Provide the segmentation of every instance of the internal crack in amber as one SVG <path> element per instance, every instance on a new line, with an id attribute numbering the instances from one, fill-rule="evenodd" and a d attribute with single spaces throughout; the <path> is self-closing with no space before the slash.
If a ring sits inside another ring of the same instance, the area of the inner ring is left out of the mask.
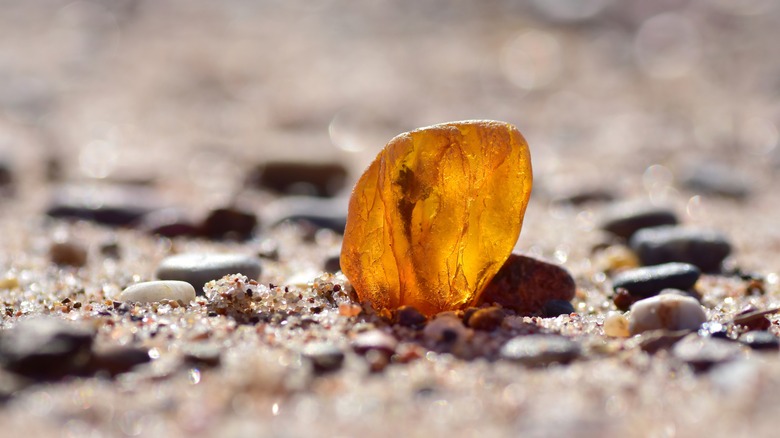
<path id="1" fill-rule="evenodd" d="M 462 121 L 430 126 L 399 135 L 387 144 L 357 182 L 351 197 L 341 256 L 341 266 L 360 299 L 379 309 L 393 309 L 410 304 L 428 315 L 443 311 L 457 309 L 473 304 L 510 254 L 518 238 L 532 186 L 531 162 L 527 144 L 517 128 L 508 123 L 493 121 Z"/>

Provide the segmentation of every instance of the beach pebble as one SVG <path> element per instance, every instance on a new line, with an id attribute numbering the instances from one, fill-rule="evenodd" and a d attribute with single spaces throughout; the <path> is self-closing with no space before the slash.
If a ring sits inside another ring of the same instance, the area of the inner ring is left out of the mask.
<path id="1" fill-rule="evenodd" d="M 490 307 L 478 309 L 472 313 L 466 322 L 468 326 L 476 330 L 488 331 L 492 331 L 500 327 L 505 315 L 505 311 L 499 307 Z"/>
<path id="2" fill-rule="evenodd" d="M 81 375 L 88 372 L 94 333 L 85 327 L 78 324 L 53 317 L 36 317 L 20 321 L 14 328 L 3 332 L 0 341 L 0 361 L 7 370 L 30 378 L 44 380 L 55 380 L 70 375 Z"/>
<path id="3" fill-rule="evenodd" d="M 414 307 L 405 305 L 398 308 L 395 317 L 395 322 L 402 326 L 414 328 L 419 328 L 425 325 L 427 321 L 427 317 Z"/>
<path id="4" fill-rule="evenodd" d="M 66 185 L 56 188 L 46 212 L 48 216 L 55 218 L 90 221 L 109 226 L 132 226 L 139 222 L 143 216 L 153 211 L 161 209 L 163 204 L 153 189 L 145 187 L 118 185 Z"/>
<path id="5" fill-rule="evenodd" d="M 549 300 L 544 304 L 543 311 L 543 316 L 548 317 L 556 317 L 562 315 L 567 315 L 575 312 L 574 307 L 571 302 L 564 300 L 559 300 L 555 299 L 553 300 Z"/>
<path id="6" fill-rule="evenodd" d="M 690 334 L 679 341 L 672 348 L 672 355 L 678 359 L 687 363 L 693 367 L 696 371 L 705 371 L 714 365 L 730 361 L 735 359 L 741 355 L 742 351 L 740 344 L 732 341 L 722 339 L 707 337 L 701 337 L 696 334 Z"/>
<path id="7" fill-rule="evenodd" d="M 743 334 L 738 338 L 739 342 L 755 350 L 776 350 L 780 349 L 780 342 L 776 336 L 768 331 L 758 330 L 756 331 L 750 331 Z"/>
<path id="8" fill-rule="evenodd" d="M 623 338 L 628 337 L 631 335 L 629 328 L 629 321 L 623 314 L 616 312 L 611 312 L 604 319 L 603 327 L 605 335 L 611 337 L 619 337 Z"/>
<path id="9" fill-rule="evenodd" d="M 157 271 L 157 277 L 162 280 L 176 280 L 185 281 L 191 284 L 199 295 L 202 294 L 202 289 L 205 283 L 218 279 L 230 274 L 240 273 L 251 279 L 257 279 L 261 273 L 261 264 L 258 258 L 241 254 L 205 253 L 185 253 L 167 257 L 160 262 Z"/>
<path id="10" fill-rule="evenodd" d="M 195 290 L 193 286 L 187 282 L 181 281 L 163 280 L 165 281 L 151 281 L 134 284 L 124 289 L 118 297 L 120 301 L 145 303 L 158 302 L 162 300 L 180 301 L 186 304 L 195 299 Z"/>
<path id="11" fill-rule="evenodd" d="M 306 225 L 314 229 L 328 229 L 343 235 L 346 226 L 347 210 L 347 200 L 342 198 L 326 199 L 299 196 L 283 198 L 272 203 L 265 209 L 264 220 L 273 226 L 289 222 Z"/>
<path id="12" fill-rule="evenodd" d="M 718 163 L 706 162 L 701 162 L 686 169 L 682 173 L 682 186 L 691 191 L 701 194 L 719 196 L 737 199 L 743 199 L 749 196 L 752 190 L 752 184 L 749 176 L 736 170 L 733 166 Z"/>
<path id="13" fill-rule="evenodd" d="M 168 238 L 183 237 L 192 237 L 198 235 L 200 231 L 198 225 L 185 213 L 177 209 L 168 208 L 151 212 L 145 215 L 139 222 L 138 228 L 148 233 Z"/>
<path id="14" fill-rule="evenodd" d="M 249 210 L 236 207 L 227 207 L 225 208 L 217 208 L 210 211 L 201 225 L 201 234 L 205 237 L 211 239 L 229 239 L 241 241 L 250 239 L 258 223 L 256 215 Z"/>
<path id="15" fill-rule="evenodd" d="M 495 303 L 522 314 L 541 314 L 546 303 L 550 300 L 557 300 L 570 301 L 575 297 L 576 285 L 571 275 L 562 267 L 517 254 L 511 254 L 494 278 L 490 282 L 480 297 L 478 305 L 484 303 L 490 304 Z"/>
<path id="16" fill-rule="evenodd" d="M 334 196 L 345 187 L 347 176 L 347 169 L 339 163 L 313 163 L 297 162 L 270 162 L 258 166 L 249 173 L 247 180 L 249 186 L 273 191 L 281 194 L 304 195 L 324 197 Z"/>
<path id="17" fill-rule="evenodd" d="M 578 343 L 564 336 L 547 334 L 536 334 L 529 335 L 518 336 L 510 340 L 501 348 L 500 353 L 501 357 L 505 359 L 514 361 L 531 366 L 544 366 L 553 363 L 567 364 L 581 355 L 581 347 Z"/>
<path id="18" fill-rule="evenodd" d="M 453 315 L 447 314 L 443 314 L 428 322 L 423 332 L 424 337 L 430 344 L 449 345 L 459 344 L 463 342 L 470 336 L 470 332 L 463 324 L 461 320 Z"/>
<path id="19" fill-rule="evenodd" d="M 315 372 L 320 373 L 325 373 L 338 370 L 343 364 L 345 356 L 344 352 L 334 344 L 326 342 L 310 342 L 303 348 L 301 353 L 303 357 L 310 361 Z"/>
<path id="20" fill-rule="evenodd" d="M 680 330 L 697 330 L 708 319 L 703 308 L 695 298 L 669 294 L 667 295 L 660 295 L 638 301 L 631 306 L 631 312 L 629 322 L 629 331 L 633 335 L 647 331 L 660 329 L 673 331 Z"/>
<path id="21" fill-rule="evenodd" d="M 677 224 L 678 220 L 676 214 L 669 208 L 658 207 L 642 202 L 631 201 L 612 205 L 602 216 L 600 228 L 617 236 L 628 239 L 638 231 L 645 228 Z"/>
<path id="22" fill-rule="evenodd" d="M 80 244 L 71 240 L 66 240 L 52 243 L 49 249 L 49 255 L 52 262 L 58 265 L 63 266 L 84 267 L 87 263 L 88 253 L 86 248 Z"/>
<path id="23" fill-rule="evenodd" d="M 700 277 L 701 273 L 697 267 L 689 264 L 681 263 L 667 263 L 658 265 L 639 268 L 624 271 L 616 275 L 612 280 L 614 290 L 625 289 L 632 297 L 644 298 L 656 295 L 663 290 L 669 288 L 685 290 L 694 286 Z"/>
<path id="24" fill-rule="evenodd" d="M 670 262 L 681 262 L 695 265 L 705 272 L 719 271 L 722 261 L 731 253 L 731 244 L 725 236 L 717 231 L 684 227 L 665 226 L 642 230 L 636 233 L 631 239 L 629 244 L 644 265 L 655 265 Z"/>
<path id="25" fill-rule="evenodd" d="M 137 366 L 148 362 L 151 360 L 147 349 L 127 346 L 120 346 L 93 352 L 91 367 L 93 372 L 105 372 L 112 376 L 130 371 Z"/>
<path id="26" fill-rule="evenodd" d="M 385 354 L 389 356 L 393 354 L 398 343 L 398 342 L 393 336 L 378 329 L 374 329 L 358 334 L 354 339 L 352 343 L 353 350 L 359 354 L 365 354 L 371 351 L 377 351 Z"/>
<path id="27" fill-rule="evenodd" d="M 340 254 L 336 253 L 338 254 L 333 254 L 328 256 L 325 260 L 323 264 L 323 268 L 325 272 L 331 273 L 335 273 L 341 271 L 340 258 Z"/>
<path id="28" fill-rule="evenodd" d="M 587 204 L 603 203 L 613 201 L 616 197 L 614 192 L 605 187 L 577 187 L 565 191 L 555 196 L 554 202 L 561 204 L 569 204 L 575 206 L 579 206 Z"/>

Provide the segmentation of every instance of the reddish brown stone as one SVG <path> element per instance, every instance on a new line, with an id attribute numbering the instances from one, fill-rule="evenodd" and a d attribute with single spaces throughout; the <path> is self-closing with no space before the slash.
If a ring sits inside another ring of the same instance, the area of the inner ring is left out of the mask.
<path id="1" fill-rule="evenodd" d="M 514 310 L 520 314 L 540 314 L 547 300 L 555 299 L 569 301 L 574 298 L 576 289 L 575 282 L 569 273 L 562 267 L 517 254 L 512 254 L 491 281 L 480 297 L 478 303 L 496 303 L 505 308 Z"/>

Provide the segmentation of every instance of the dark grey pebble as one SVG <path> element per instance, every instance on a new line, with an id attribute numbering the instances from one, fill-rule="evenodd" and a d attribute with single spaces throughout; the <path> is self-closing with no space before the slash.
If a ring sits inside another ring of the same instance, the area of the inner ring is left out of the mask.
<path id="1" fill-rule="evenodd" d="M 249 173 L 247 180 L 249 186 L 270 190 L 281 194 L 304 195 L 323 197 L 333 196 L 344 188 L 347 180 L 347 169 L 339 163 L 272 162 L 258 166 Z"/>
<path id="2" fill-rule="evenodd" d="M 614 290 L 624 289 L 633 297 L 646 298 L 656 295 L 665 289 L 680 289 L 685 290 L 694 286 L 701 274 L 700 270 L 695 266 L 683 263 L 668 263 L 659 265 L 637 268 L 621 272 L 613 278 L 612 282 Z"/>
<path id="3" fill-rule="evenodd" d="M 743 199 L 749 196 L 752 190 L 752 184 L 749 176 L 734 169 L 735 167 L 717 163 L 708 163 L 699 163 L 684 170 L 682 177 L 682 186 L 691 191 L 701 194 L 719 196 L 737 199 Z"/>
<path id="4" fill-rule="evenodd" d="M 565 193 L 559 194 L 554 200 L 555 203 L 562 204 L 568 204 L 576 206 L 587 204 L 604 203 L 613 201 L 616 197 L 613 191 L 606 188 L 598 187 L 585 187 L 581 188 L 578 188 Z"/>
<path id="5" fill-rule="evenodd" d="M 268 206 L 265 218 L 267 222 L 275 226 L 287 222 L 297 223 L 315 229 L 329 229 L 342 235 L 346 226 L 348 202 L 344 199 L 324 199 L 309 197 L 287 197 L 279 200 Z"/>
<path id="6" fill-rule="evenodd" d="M 201 344 L 191 344 L 183 348 L 183 360 L 185 364 L 189 366 L 206 367 L 211 368 L 219 366 L 221 362 L 221 353 L 222 349 L 219 345 L 212 343 L 205 343 Z"/>
<path id="7" fill-rule="evenodd" d="M 731 252 L 731 244 L 725 236 L 717 231 L 673 226 L 665 226 L 641 230 L 632 237 L 629 244 L 644 265 L 655 265 L 670 262 L 681 262 L 696 265 L 704 272 L 714 272 L 719 270 L 723 261 Z"/>
<path id="8" fill-rule="evenodd" d="M 694 333 L 687 336 L 675 344 L 672 350 L 672 355 L 678 359 L 689 364 L 697 371 L 705 371 L 714 365 L 727 362 L 735 359 L 741 355 L 742 350 L 739 343 L 722 339 L 707 337 L 701 337 Z"/>
<path id="9" fill-rule="evenodd" d="M 571 302 L 564 300 L 548 300 L 544 305 L 543 309 L 543 313 L 545 317 L 556 317 L 560 315 L 567 315 L 575 312 L 574 307 Z"/>
<path id="10" fill-rule="evenodd" d="M 335 371 L 341 368 L 344 361 L 345 355 L 343 351 L 335 345 L 327 342 L 313 342 L 306 345 L 301 352 L 302 356 L 310 361 L 316 373 L 325 373 Z"/>
<path id="11" fill-rule="evenodd" d="M 780 349 L 780 342 L 775 335 L 767 331 L 750 331 L 743 334 L 738 338 L 739 342 L 755 350 L 776 350 Z"/>
<path id="12" fill-rule="evenodd" d="M 671 209 L 650 205 L 645 203 L 629 202 L 616 204 L 606 210 L 601 220 L 600 228 L 606 231 L 623 238 L 628 239 L 638 231 L 645 228 L 677 224 L 678 220 L 676 214 Z"/>
<path id="13" fill-rule="evenodd" d="M 579 357 L 581 353 L 581 347 L 578 343 L 566 337 L 558 335 L 540 334 L 526 335 L 516 337 L 510 340 L 501 348 L 500 353 L 501 357 L 505 359 L 514 361 L 531 366 L 542 366 L 554 363 L 568 363 Z"/>
<path id="14" fill-rule="evenodd" d="M 167 257 L 160 262 L 157 271 L 157 277 L 162 280 L 176 280 L 185 281 L 193 285 L 197 294 L 202 295 L 204 284 L 210 281 L 219 279 L 226 275 L 240 273 L 251 279 L 258 279 L 261 273 L 261 263 L 258 258 L 241 254 L 201 253 L 184 253 Z"/>
<path id="15" fill-rule="evenodd" d="M 395 317 L 395 322 L 402 326 L 414 328 L 421 328 L 427 323 L 427 317 L 416 308 L 412 306 L 404 305 L 397 309 Z"/>
<path id="16" fill-rule="evenodd" d="M 85 185 L 68 185 L 56 188 L 46 212 L 48 216 L 55 218 L 90 221 L 109 226 L 134 226 L 144 215 L 161 208 L 163 204 L 154 190 L 146 187 L 129 186 Z"/>
<path id="17" fill-rule="evenodd" d="M 169 238 L 182 237 L 192 237 L 197 236 L 200 232 L 198 225 L 185 213 L 177 209 L 169 208 L 155 211 L 148 213 L 140 220 L 138 228 L 147 233 Z"/>
<path id="18" fill-rule="evenodd" d="M 338 254 L 333 254 L 327 257 L 323 264 L 323 268 L 326 272 L 331 273 L 335 273 L 341 271 L 340 260 L 340 254 L 336 253 Z"/>
<path id="19" fill-rule="evenodd" d="M 113 376 L 130 371 L 137 366 L 148 362 L 151 360 L 147 350 L 143 348 L 129 347 L 115 347 L 115 348 L 94 352 L 91 363 L 92 372 L 97 373 L 103 372 Z"/>
<path id="20" fill-rule="evenodd" d="M 201 234 L 205 237 L 211 239 L 228 239 L 241 241 L 250 239 L 254 231 L 258 226 L 257 216 L 251 210 L 234 207 L 227 207 L 225 208 L 218 208 L 211 210 L 201 225 Z"/>
<path id="21" fill-rule="evenodd" d="M 673 346 L 686 336 L 690 334 L 690 330 L 677 330 L 673 331 L 665 330 L 650 330 L 639 335 L 639 347 L 644 351 L 648 353 L 653 354 L 661 350 L 667 350 Z"/>
<path id="22" fill-rule="evenodd" d="M 80 325 L 53 317 L 38 317 L 20 321 L 15 327 L 3 333 L 0 343 L 0 361 L 7 370 L 26 377 L 39 380 L 57 380 L 69 375 L 83 375 L 89 373 L 93 338 L 93 332 Z"/>

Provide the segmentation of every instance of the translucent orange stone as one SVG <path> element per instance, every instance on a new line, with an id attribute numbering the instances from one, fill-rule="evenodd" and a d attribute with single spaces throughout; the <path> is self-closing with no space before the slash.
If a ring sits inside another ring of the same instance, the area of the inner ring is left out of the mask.
<path id="1" fill-rule="evenodd" d="M 532 186 L 532 171 L 528 146 L 518 129 L 508 123 L 493 121 L 461 121 L 427 127 L 399 135 L 388 143 L 358 181 L 352 193 L 340 261 L 342 270 L 353 285 L 359 298 L 379 309 L 393 309 L 410 304 L 428 315 L 442 311 L 458 309 L 474 303 L 487 284 L 509 256 L 518 238 Z"/>

